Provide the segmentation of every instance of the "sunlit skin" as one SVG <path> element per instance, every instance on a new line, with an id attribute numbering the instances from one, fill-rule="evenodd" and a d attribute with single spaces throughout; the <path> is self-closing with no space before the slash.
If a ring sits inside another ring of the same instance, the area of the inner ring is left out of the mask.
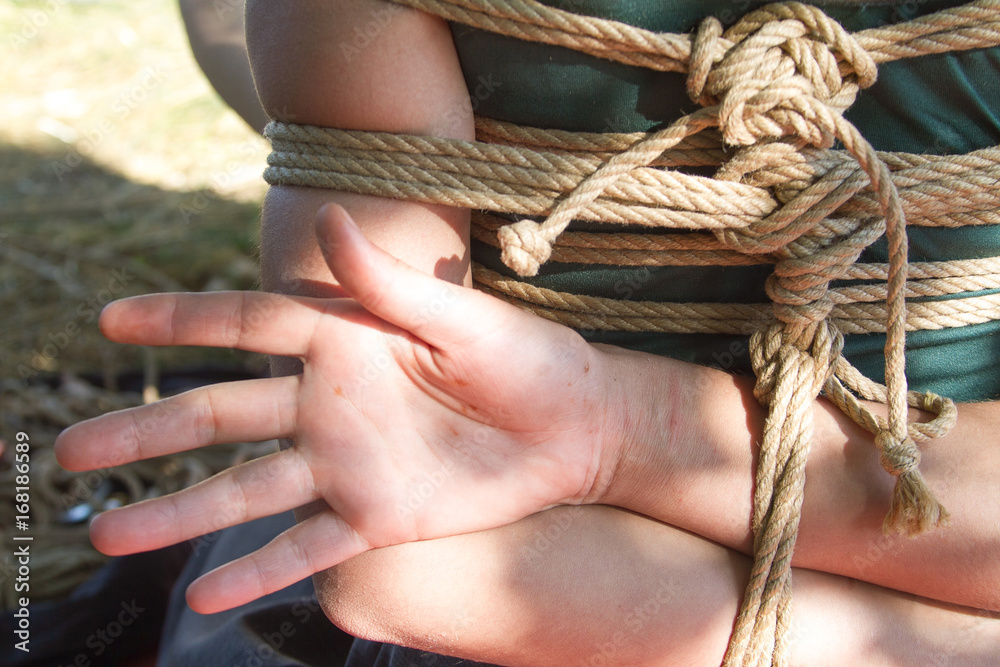
<path id="1" fill-rule="evenodd" d="M 103 514 L 92 523 L 92 541 L 104 554 L 119 555 L 158 548 L 225 527 L 294 508 L 321 498 L 332 508 L 305 521 L 253 555 L 208 574 L 190 586 L 189 602 L 196 611 L 211 612 L 246 603 L 369 549 L 505 525 L 547 507 L 601 497 L 609 466 L 601 459 L 615 453 L 597 437 L 604 432 L 599 356 L 571 330 L 545 322 L 491 297 L 426 276 L 402 264 L 367 242 L 340 207 L 329 207 L 320 218 L 320 239 L 340 283 L 354 299 L 311 299 L 256 293 L 153 295 L 118 302 L 104 310 L 99 325 L 108 339 L 135 344 L 219 346 L 300 358 L 305 366 L 301 375 L 205 387 L 153 405 L 115 413 L 74 426 L 62 434 L 55 446 L 59 462 L 70 470 L 89 470 L 224 442 L 294 437 L 297 446 L 227 471 L 189 490 Z M 430 479 L 434 493 L 414 503 L 413 488 Z M 350 348 L 327 343 L 348 338 L 355 342 Z M 526 346 L 518 342 L 528 338 L 545 343 Z"/>
<path id="2" fill-rule="evenodd" d="M 194 609 L 208 613 L 245 603 L 369 549 L 502 526 L 560 504 L 609 503 L 669 521 L 746 552 L 750 538 L 740 502 L 721 509 L 703 501 L 690 506 L 685 496 L 741 497 L 748 493 L 726 476 L 751 464 L 733 426 L 741 420 L 749 436 L 759 429 L 759 417 L 718 414 L 697 398 L 705 393 L 719 403 L 738 403 L 747 388 L 724 374 L 664 360 L 659 368 L 643 355 L 587 344 L 572 330 L 540 319 L 494 298 L 413 270 L 368 242 L 341 207 L 332 204 L 319 211 L 317 233 L 324 256 L 348 298 L 320 299 L 253 292 L 153 295 L 123 300 L 106 308 L 99 324 L 109 339 L 132 344 L 218 346 L 299 358 L 302 374 L 206 387 L 151 405 L 102 416 L 67 429 L 55 443 L 59 463 L 72 470 L 95 469 L 224 442 L 292 438 L 296 446 L 228 471 L 191 489 L 101 515 L 92 525 L 93 541 L 103 552 L 118 555 L 153 549 L 322 499 L 332 508 L 303 522 L 255 555 L 214 572 L 192 585 L 189 598 Z M 873 504 L 854 498 L 860 488 L 886 497 L 891 483 L 872 458 L 857 472 L 857 463 L 831 456 L 857 437 L 828 406 L 817 415 L 817 451 L 809 466 L 817 480 L 807 491 L 797 563 L 852 575 L 901 579 L 934 553 L 950 549 L 957 562 L 975 555 L 977 546 L 955 543 L 956 532 L 990 540 L 989 510 L 965 500 L 976 489 L 945 488 L 955 524 L 949 537 L 901 542 L 894 559 L 874 571 L 852 571 L 844 561 L 849 549 L 831 544 L 865 528 L 850 516 Z M 655 386 L 662 423 L 636 418 L 636 397 L 622 394 L 623 377 Z M 996 606 L 996 592 L 981 586 L 952 601 Z M 686 372 L 688 393 L 664 387 L 678 370 Z M 434 487 L 428 498 L 413 502 L 413 490 L 426 481 Z M 976 568 L 980 582 L 989 582 L 995 567 Z M 934 581 L 916 583 L 914 592 L 934 592 Z M 693 417 L 708 410 L 684 429 L 676 417 Z M 650 431 L 667 433 L 662 445 Z"/>

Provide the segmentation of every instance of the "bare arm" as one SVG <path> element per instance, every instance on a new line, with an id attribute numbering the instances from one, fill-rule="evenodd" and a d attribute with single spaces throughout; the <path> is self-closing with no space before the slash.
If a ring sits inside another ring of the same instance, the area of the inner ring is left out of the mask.
<path id="1" fill-rule="evenodd" d="M 677 408 L 677 415 L 695 407 L 705 414 L 718 415 L 718 406 L 729 406 L 732 423 L 714 433 L 713 449 L 707 450 L 693 428 L 669 443 L 677 448 L 677 458 L 658 460 L 653 454 L 668 452 L 667 443 L 657 443 L 652 433 L 669 433 L 669 415 L 654 414 L 650 406 L 636 406 L 633 399 L 625 399 L 633 413 L 649 418 L 643 441 L 653 452 L 637 462 L 634 488 L 658 489 L 647 495 L 626 490 L 621 503 L 648 507 L 649 514 L 686 522 L 689 529 L 745 551 L 750 540 L 747 530 L 752 475 L 753 439 L 761 417 L 752 398 L 747 397 L 745 386 L 723 374 L 707 373 L 701 384 L 707 390 L 699 396 L 707 402 Z M 485 584 L 496 573 L 471 567 L 449 568 L 449 572 L 466 572 L 461 585 L 454 581 L 443 594 L 444 573 L 431 567 L 429 563 L 471 558 L 483 563 L 485 547 L 509 554 L 530 549 L 537 538 L 534 527 L 544 518 L 531 518 L 525 526 L 447 540 L 396 547 L 361 556 L 317 578 L 319 588 L 335 618 L 354 631 L 384 639 L 414 643 L 422 631 L 449 627 L 462 620 L 421 616 L 427 622 L 410 625 L 407 614 L 398 614 L 401 608 L 425 607 L 437 598 L 450 609 L 475 609 L 457 602 L 496 588 Z M 901 548 L 901 541 L 882 537 L 878 529 L 891 481 L 879 468 L 862 435 L 838 423 L 830 411 L 822 410 L 819 417 L 827 435 L 826 445 L 817 445 L 812 466 L 822 463 L 836 470 L 832 476 L 823 471 L 809 474 L 807 515 L 816 519 L 805 522 L 798 553 L 799 564 L 838 571 L 855 571 L 858 576 L 878 578 L 879 568 L 891 570 L 894 559 L 887 557 Z M 410 90 L 391 100 L 395 107 L 369 106 L 371 92 L 355 99 L 349 91 L 370 86 L 372 90 L 400 90 L 394 83 L 365 84 L 364 77 L 386 75 L 379 68 L 394 70 L 399 60 L 394 58 L 387 64 L 377 58 L 369 65 L 374 71 L 330 86 L 341 93 L 329 99 L 306 98 L 291 106 L 305 117 L 295 120 L 333 126 L 417 132 L 433 129 L 435 113 L 454 117 L 453 108 L 461 108 L 464 89 L 455 94 L 443 112 L 440 95 L 434 101 L 434 113 L 411 121 L 410 115 L 421 111 Z M 265 219 L 264 285 L 276 290 L 291 289 L 288 280 L 290 266 L 306 291 L 316 293 L 317 285 L 329 281 L 329 273 L 317 254 L 311 232 L 312 213 L 319 203 L 299 210 L 278 191 L 269 196 Z M 377 242 L 421 267 L 421 257 L 414 258 L 410 236 L 397 231 L 405 228 L 415 207 L 422 214 L 426 209 L 411 204 L 370 200 L 351 210 Z M 284 59 L 269 64 L 265 54 L 284 53 L 282 44 L 264 43 L 265 37 L 257 35 L 262 62 L 256 62 L 261 90 L 273 90 L 271 106 L 279 112 L 305 91 L 315 87 L 315 82 L 297 82 L 281 69 Z M 721 553 L 714 562 L 726 561 L 729 567 L 705 576 L 724 592 L 726 613 L 715 616 L 717 605 L 705 605 L 723 641 L 707 642 L 713 651 L 724 647 L 741 588 L 733 582 L 741 580 L 746 566 L 739 558 Z M 582 508 L 578 529 L 596 558 L 601 534 L 617 521 L 625 521 L 637 535 L 644 529 L 661 536 L 671 533 L 655 522 L 638 522 L 635 517 Z M 509 640 L 516 627 L 470 621 L 478 647 L 492 643 L 495 649 L 520 643 Z M 702 369 L 681 369 L 664 360 L 657 376 L 647 371 L 640 376 L 655 390 L 645 395 L 673 395 L 668 385 L 682 372 L 702 373 Z M 563 567 L 546 558 L 539 558 L 537 571 L 530 566 L 522 573 L 540 585 L 547 582 L 556 589 L 567 581 Z M 569 599 L 586 604 L 607 599 L 612 589 L 622 590 L 606 582 L 582 598 L 557 593 L 554 589 L 548 597 L 557 607 Z M 579 610 L 564 615 L 580 628 L 613 627 L 606 617 Z M 344 51 L 336 48 L 338 38 L 326 38 L 327 52 L 310 57 L 339 70 L 350 70 L 341 62 Z M 338 26 L 323 23 L 324 17 L 309 16 L 308 22 L 318 30 L 339 30 L 340 40 L 352 38 L 351 22 L 340 13 Z M 853 532 L 859 522 L 865 529 L 847 549 L 833 549 L 841 564 L 829 562 L 827 547 Z M 363 198 L 317 191 L 300 195 L 314 202 L 336 199 L 349 205 Z M 829 521 L 824 505 L 850 505 L 844 513 L 829 512 L 839 524 L 834 533 L 811 527 Z M 366 207 L 398 210 L 390 226 L 377 213 L 364 220 Z M 424 270 L 432 271 L 440 258 L 449 256 L 447 250 L 425 253 Z M 400 581 L 433 583 L 433 591 L 423 596 Z M 692 415 L 688 422 L 694 427 L 722 424 L 717 418 L 699 418 Z M 576 574 L 580 581 L 596 582 L 593 570 L 582 568 Z M 647 361 L 624 353 L 618 360 L 627 366 L 632 361 L 641 366 Z M 644 582 L 621 598 L 621 604 L 646 586 L 644 577 L 636 577 L 635 582 Z M 260 19 L 267 32 L 275 32 L 278 18 Z M 949 597 L 949 585 L 939 581 L 935 589 L 943 598 Z M 662 574 L 661 563 L 653 563 L 644 575 Z M 906 589 L 905 576 L 884 580 Z M 600 559 L 617 559 L 608 544 Z M 589 531 L 584 529 L 591 512 L 598 513 Z M 513 607 L 488 608 L 490 617 Z M 358 20 L 372 20 L 374 4 Z M 274 68 L 274 85 L 261 68 Z M 712 499 L 721 497 L 733 500 L 722 507 Z M 280 19 L 297 36 L 294 20 L 289 26 L 287 16 Z M 396 614 L 376 602 L 395 603 Z M 498 629 L 492 640 L 485 630 L 490 626 Z M 589 625 L 580 622 L 584 617 L 602 621 Z M 308 54 L 296 53 L 287 59 L 292 62 Z M 400 633 L 406 626 L 415 631 L 409 636 Z M 565 554 L 573 553 L 569 542 L 564 542 Z M 391 584 L 385 577 L 386 571 L 395 573 Z M 693 382 L 686 378 L 678 384 L 689 387 Z M 382 53 L 376 44 L 367 51 Z M 390 625 L 375 628 L 380 619 Z M 318 77 L 346 76 L 343 72 Z M 294 244 L 288 242 L 288 233 L 293 232 Z M 295 71 L 313 75 L 312 69 Z M 251 29 L 255 25 L 251 5 Z M 714 408 L 707 400 L 719 401 Z"/>
<path id="2" fill-rule="evenodd" d="M 680 530 L 622 510 L 604 506 L 558 507 L 497 530 L 381 549 L 353 559 L 326 574 L 318 591 L 323 607 L 336 623 L 358 636 L 505 665 L 535 667 L 573 665 L 720 665 L 749 571 L 749 558 Z M 995 616 L 930 601 L 834 575 L 795 569 L 792 665 L 991 665 L 1000 647 L 1000 620 Z"/>
<path id="3" fill-rule="evenodd" d="M 377 0 L 348 1 L 313 0 L 285 3 L 251 0 L 247 6 L 247 36 L 252 68 L 262 102 L 270 116 L 291 122 L 341 128 L 429 134 L 433 132 L 454 138 L 472 139 L 472 110 L 447 26 L 435 18 Z M 369 239 L 414 267 L 458 284 L 468 281 L 468 211 L 308 188 L 274 187 L 267 194 L 262 221 L 262 277 L 267 291 L 331 294 L 321 283 L 332 283 L 332 277 L 318 249 L 313 230 L 316 211 L 327 201 L 344 204 Z M 378 27 L 364 48 L 357 48 L 357 29 L 371 24 Z"/>
<path id="4" fill-rule="evenodd" d="M 243 3 L 238 1 L 234 2 L 219 3 L 208 0 L 180 0 L 179 4 L 193 54 L 208 79 L 219 94 L 254 130 L 261 132 L 268 120 L 255 91 L 250 71 L 244 34 Z"/>
<path id="5" fill-rule="evenodd" d="M 994 480 L 1000 467 L 1000 402 L 960 405 L 958 425 L 948 436 L 924 444 L 921 471 L 952 515 L 948 527 L 914 538 L 883 534 L 882 526 L 894 480 L 881 469 L 870 435 L 852 423 L 824 399 L 815 408 L 815 436 L 806 472 L 805 500 L 793 564 L 797 566 L 844 575 L 941 600 L 1000 611 L 1000 488 Z M 763 411 L 752 397 L 751 383 L 714 370 L 611 348 L 604 349 L 616 359 L 625 415 L 620 432 L 627 443 L 616 480 L 602 502 L 622 506 L 688 530 L 748 554 L 752 538 L 749 527 L 754 460 L 763 425 Z"/>

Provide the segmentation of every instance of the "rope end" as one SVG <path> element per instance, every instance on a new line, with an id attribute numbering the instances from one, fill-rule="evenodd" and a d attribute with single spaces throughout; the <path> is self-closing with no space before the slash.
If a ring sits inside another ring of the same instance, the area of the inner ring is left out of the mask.
<path id="1" fill-rule="evenodd" d="M 539 225 L 531 220 L 522 220 L 515 223 L 501 227 L 497 234 L 502 250 L 501 260 L 521 277 L 528 277 L 537 275 L 540 266 L 548 260 L 551 255 L 552 249 L 551 243 L 544 235 Z"/>
<path id="2" fill-rule="evenodd" d="M 891 508 L 883 523 L 883 532 L 888 533 L 898 532 L 910 537 L 916 536 L 929 530 L 947 525 L 950 515 L 929 489 L 922 475 L 917 470 L 901 474 L 898 478 L 892 496 Z"/>
<path id="3" fill-rule="evenodd" d="M 914 441 L 909 437 L 900 439 L 887 430 L 876 434 L 875 443 L 880 452 L 881 463 L 886 471 L 897 477 L 891 500 L 890 510 L 883 523 L 883 531 L 887 533 L 899 532 L 912 537 L 945 524 L 948 519 L 948 513 L 930 490 L 919 470 L 920 453 Z"/>

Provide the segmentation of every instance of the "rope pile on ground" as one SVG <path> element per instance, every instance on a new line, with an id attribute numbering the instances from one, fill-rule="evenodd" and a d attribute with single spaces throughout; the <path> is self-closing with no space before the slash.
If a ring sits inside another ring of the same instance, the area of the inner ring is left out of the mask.
<path id="1" fill-rule="evenodd" d="M 1000 296 L 974 296 L 906 305 L 905 298 L 948 295 L 1000 287 L 1000 258 L 908 265 L 906 225 L 951 227 L 1000 224 L 1000 148 L 957 157 L 878 153 L 843 115 L 860 90 L 874 84 L 878 63 L 922 55 L 1000 45 L 1000 1 L 983 0 L 904 23 L 851 34 L 817 8 L 799 3 L 768 4 L 727 29 L 710 17 L 691 35 L 667 35 L 554 9 L 530 0 L 393 0 L 453 21 L 518 38 L 559 45 L 629 65 L 686 73 L 688 93 L 702 107 L 661 130 L 645 134 L 583 134 L 527 128 L 479 118 L 476 142 L 271 123 L 266 132 L 274 147 L 265 176 L 271 185 L 303 185 L 477 209 L 473 235 L 502 249 L 502 261 L 521 276 L 533 276 L 547 260 L 632 265 L 775 265 L 766 285 L 771 304 L 671 304 L 623 301 L 552 292 L 476 267 L 473 274 L 479 287 L 555 321 L 581 328 L 750 334 L 757 399 L 769 409 L 757 468 L 753 515 L 755 562 L 726 657 L 726 665 L 787 664 L 791 600 L 791 559 L 803 498 L 804 470 L 812 435 L 812 403 L 821 392 L 872 434 L 884 468 L 897 479 L 885 528 L 914 535 L 946 522 L 947 514 L 920 475 L 917 442 L 945 434 L 955 421 L 955 405 L 945 397 L 907 392 L 904 364 L 905 330 L 950 327 L 1000 319 Z M 885 332 L 886 387 L 865 378 L 842 357 L 843 333 Z M 565 231 L 573 219 L 650 227 L 651 234 Z M 856 264 L 863 250 L 884 236 L 890 249 L 888 264 Z M 930 423 L 907 424 L 907 405 L 935 413 Z M 887 403 L 888 420 L 875 415 L 858 398 Z M 714 179 L 692 175 L 675 168 L 716 166 Z M 875 283 L 831 289 L 831 281 L 861 278 Z M 492 213 L 545 217 L 510 223 Z"/>

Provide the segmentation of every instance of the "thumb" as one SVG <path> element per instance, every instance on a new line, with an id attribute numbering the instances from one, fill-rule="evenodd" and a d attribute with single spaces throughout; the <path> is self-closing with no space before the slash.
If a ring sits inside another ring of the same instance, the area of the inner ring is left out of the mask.
<path id="1" fill-rule="evenodd" d="M 320 248 L 334 276 L 343 289 L 363 307 L 375 316 L 410 332 L 431 345 L 439 348 L 471 342 L 497 330 L 498 315 L 511 306 L 479 292 L 428 275 L 393 257 L 367 240 L 344 208 L 335 204 L 326 204 L 317 213 L 316 232 Z"/>

